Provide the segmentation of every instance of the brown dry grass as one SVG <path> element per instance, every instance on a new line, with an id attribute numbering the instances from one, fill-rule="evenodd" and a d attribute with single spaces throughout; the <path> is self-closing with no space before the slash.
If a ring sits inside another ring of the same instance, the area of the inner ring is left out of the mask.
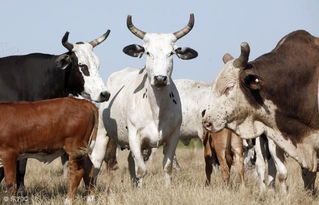
<path id="1" fill-rule="evenodd" d="M 178 172 L 174 170 L 172 187 L 168 188 L 164 186 L 163 173 L 161 166 L 162 155 L 159 150 L 152 163 L 148 165 L 149 169 L 148 175 L 144 178 L 144 187 L 136 189 L 131 187 L 127 165 L 127 151 L 120 152 L 118 161 L 120 168 L 107 177 L 104 168 L 99 176 L 97 190 L 97 199 L 96 204 L 148 204 L 154 204 L 158 205 L 165 204 L 201 204 L 246 204 L 287 204 L 291 205 L 298 204 L 319 204 L 319 198 L 310 195 L 304 191 L 299 167 L 293 160 L 288 160 L 287 164 L 289 172 L 288 180 L 289 190 L 289 194 L 285 195 L 272 191 L 263 194 L 259 193 L 257 179 L 252 169 L 245 172 L 246 189 L 241 187 L 236 183 L 237 179 L 232 171 L 231 183 L 228 186 L 224 184 L 221 178 L 220 172 L 213 173 L 212 178 L 212 184 L 209 188 L 204 186 L 205 177 L 204 168 L 203 152 L 201 148 L 195 148 L 191 149 L 179 148 L 176 152 L 183 170 Z M 29 160 L 26 181 L 26 185 L 29 196 L 29 201 L 33 204 L 63 204 L 66 193 L 66 183 L 63 179 L 62 174 L 62 168 L 59 158 L 49 165 L 45 165 L 35 160 Z M 85 204 L 85 197 L 83 183 L 78 192 L 76 204 Z M 106 184 L 111 181 L 111 185 L 108 189 Z"/>

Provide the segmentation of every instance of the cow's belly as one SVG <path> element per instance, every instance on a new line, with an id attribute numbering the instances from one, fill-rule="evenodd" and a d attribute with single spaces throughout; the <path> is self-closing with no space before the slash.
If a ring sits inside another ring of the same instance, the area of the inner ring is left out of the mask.
<path id="1" fill-rule="evenodd" d="M 46 163 L 50 163 L 55 159 L 61 156 L 65 153 L 64 150 L 61 149 L 54 152 L 47 154 L 49 153 L 38 152 L 40 153 L 24 153 L 19 156 L 18 159 L 33 158 L 39 160 L 41 162 Z"/>
<path id="2" fill-rule="evenodd" d="M 191 141 L 189 140 L 196 138 L 200 138 L 202 141 L 203 131 L 202 124 L 200 118 L 199 120 L 196 112 L 188 113 L 183 112 L 181 128 L 180 129 L 180 140 L 183 141 Z"/>

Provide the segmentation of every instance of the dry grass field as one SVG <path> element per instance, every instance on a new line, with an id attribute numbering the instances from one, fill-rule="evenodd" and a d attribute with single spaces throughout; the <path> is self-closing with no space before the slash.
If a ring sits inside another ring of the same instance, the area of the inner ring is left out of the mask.
<path id="1" fill-rule="evenodd" d="M 149 170 L 148 174 L 145 178 L 143 188 L 131 188 L 127 166 L 127 151 L 123 151 L 119 153 L 119 169 L 107 177 L 104 167 L 98 179 L 97 192 L 97 200 L 95 204 L 108 204 L 112 205 L 125 204 L 143 204 L 147 205 L 152 204 L 157 205 L 176 204 L 190 205 L 197 204 L 201 205 L 206 204 L 234 204 L 238 205 L 257 204 L 265 204 L 269 205 L 278 204 L 286 204 L 293 205 L 301 204 L 305 205 L 310 204 L 319 204 L 319 197 L 310 195 L 303 190 L 303 186 L 298 165 L 293 160 L 289 159 L 287 163 L 289 172 L 288 180 L 289 190 L 289 194 L 285 195 L 273 191 L 269 191 L 265 193 L 259 194 L 257 178 L 253 170 L 247 170 L 245 173 L 246 188 L 239 186 L 233 170 L 232 169 L 231 182 L 228 186 L 223 183 L 219 172 L 213 173 L 212 178 L 212 184 L 209 188 L 204 186 L 205 177 L 204 168 L 203 152 L 202 148 L 178 148 L 177 153 L 182 169 L 180 172 L 174 171 L 173 178 L 173 183 L 171 187 L 165 187 L 163 181 L 163 172 L 161 168 L 162 155 L 160 151 L 156 154 L 152 163 L 148 164 Z M 63 204 L 66 193 L 66 183 L 63 179 L 62 174 L 62 168 L 59 158 L 49 165 L 45 165 L 35 160 L 29 160 L 26 179 L 26 183 L 27 191 L 29 195 L 27 204 Z M 75 204 L 85 204 L 85 195 L 82 183 Z M 105 185 L 111 182 L 109 188 Z"/>

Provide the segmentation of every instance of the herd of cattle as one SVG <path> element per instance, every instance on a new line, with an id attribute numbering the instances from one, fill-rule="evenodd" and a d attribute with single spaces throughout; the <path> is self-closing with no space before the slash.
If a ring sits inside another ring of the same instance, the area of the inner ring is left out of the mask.
<path id="1" fill-rule="evenodd" d="M 283 37 L 272 51 L 249 62 L 250 47 L 247 42 L 242 43 L 240 56 L 234 59 L 231 55 L 226 53 L 223 58 L 225 65 L 213 83 L 206 83 L 189 80 L 172 80 L 174 54 L 181 59 L 186 60 L 197 57 L 197 51 L 187 47 L 177 47 L 176 41 L 190 32 L 194 25 L 194 15 L 191 14 L 187 25 L 180 30 L 169 34 L 144 32 L 133 25 L 131 16 L 127 16 L 127 27 L 132 33 L 143 41 L 143 45 L 132 44 L 125 47 L 122 52 L 133 57 L 146 56 L 145 67 L 141 69 L 127 68 L 112 74 L 104 84 L 99 73 L 100 59 L 93 53 L 93 48 L 105 40 L 109 34 L 109 30 L 102 36 L 90 42 L 68 43 L 68 31 L 62 39 L 62 44 L 67 50 L 66 54 L 54 55 L 36 53 L 20 56 L 11 56 L 0 58 L 0 102 L 0 160 L 1 158 L 0 181 L 5 177 L 7 195 L 15 195 L 19 192 L 24 192 L 24 180 L 27 158 L 35 158 L 44 162 L 50 162 L 59 157 L 67 158 L 69 170 L 68 193 L 65 203 L 70 205 L 75 197 L 77 188 L 83 177 L 88 194 L 87 201 L 94 200 L 93 189 L 103 161 L 112 168 L 116 163 L 117 147 L 130 150 L 128 161 L 130 175 L 134 185 L 139 186 L 147 171 L 145 163 L 153 149 L 163 145 L 164 158 L 163 162 L 164 178 L 167 185 L 171 183 L 173 164 L 178 164 L 175 152 L 179 139 L 187 145 L 192 138 L 198 138 L 203 142 L 206 167 L 207 184 L 211 183 L 210 178 L 214 164 L 219 164 L 225 181 L 229 181 L 229 167 L 233 164 L 238 167 L 242 182 L 244 181 L 244 144 L 248 142 L 247 147 L 254 149 L 261 191 L 272 185 L 277 177 L 281 191 L 286 192 L 287 170 L 285 164 L 285 153 L 297 161 L 301 167 L 305 188 L 314 190 L 317 168 L 317 155 L 319 147 L 319 39 L 302 30 L 295 31 Z M 273 159 L 268 162 L 268 176 L 264 176 L 268 155 Z M 100 103 L 98 109 L 92 102 Z M 251 143 L 256 137 L 255 144 Z"/>

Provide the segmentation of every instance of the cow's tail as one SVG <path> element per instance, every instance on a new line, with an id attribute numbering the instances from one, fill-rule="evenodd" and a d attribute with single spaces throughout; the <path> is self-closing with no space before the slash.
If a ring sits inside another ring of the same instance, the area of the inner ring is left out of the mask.
<path id="1" fill-rule="evenodd" d="M 94 116 L 93 121 L 93 127 L 91 131 L 91 132 L 87 145 L 85 147 L 81 147 L 80 150 L 77 151 L 76 156 L 80 156 L 89 155 L 91 154 L 95 144 L 97 136 L 98 129 L 99 123 L 99 115 L 97 107 L 94 105 L 92 105 L 92 111 Z"/>
<path id="2" fill-rule="evenodd" d="M 98 110 L 96 106 L 95 105 L 93 110 L 94 114 L 94 125 L 92 130 L 91 133 L 88 144 L 89 148 L 89 154 L 91 154 L 96 142 L 97 135 L 99 124 L 99 114 Z"/>

